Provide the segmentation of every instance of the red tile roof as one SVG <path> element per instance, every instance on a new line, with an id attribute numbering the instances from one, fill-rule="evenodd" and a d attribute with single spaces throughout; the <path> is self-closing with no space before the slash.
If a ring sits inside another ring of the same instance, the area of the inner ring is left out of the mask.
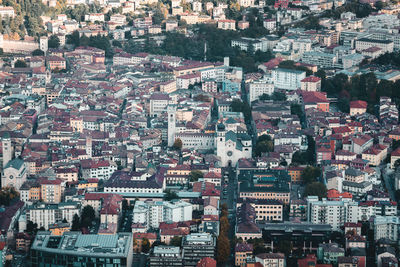
<path id="1" fill-rule="evenodd" d="M 350 108 L 351 108 L 362 109 L 360 108 L 366 109 L 367 107 L 367 103 L 366 101 L 358 100 L 356 101 L 351 101 L 350 104 Z"/>
<path id="2" fill-rule="evenodd" d="M 207 257 L 202 259 L 197 263 L 197 267 L 216 267 L 216 260 L 215 260 L 211 258 Z"/>
<path id="3" fill-rule="evenodd" d="M 314 76 L 311 76 L 307 77 L 300 81 L 303 82 L 315 82 L 313 83 L 318 82 L 322 80 L 318 77 Z"/>

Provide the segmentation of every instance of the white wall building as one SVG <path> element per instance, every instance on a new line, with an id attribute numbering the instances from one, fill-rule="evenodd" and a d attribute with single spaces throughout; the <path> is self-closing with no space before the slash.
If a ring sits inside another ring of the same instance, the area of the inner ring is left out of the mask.
<path id="1" fill-rule="evenodd" d="M 274 85 L 275 88 L 281 89 L 292 90 L 296 90 L 300 88 L 301 86 L 301 80 L 303 80 L 306 76 L 306 72 L 304 71 L 295 70 L 279 68 L 273 70 L 272 73 Z"/>
<path id="2" fill-rule="evenodd" d="M 150 202 L 136 201 L 135 206 L 133 212 L 133 223 L 143 223 L 152 228 L 158 228 L 161 222 L 177 222 L 188 221 L 192 219 L 192 205 L 186 202 L 182 201 L 173 202 L 161 201 L 152 201 Z"/>
<path id="3" fill-rule="evenodd" d="M 396 216 L 376 216 L 374 220 L 374 240 L 378 240 L 382 238 L 386 238 L 391 240 L 394 241 L 398 241 L 399 231 L 400 222 L 400 218 Z"/>
<path id="4" fill-rule="evenodd" d="M 260 99 L 258 98 L 264 94 L 271 95 L 274 91 L 274 85 L 270 83 L 264 82 L 253 82 L 249 84 L 249 101 L 250 103 L 254 101 Z"/>

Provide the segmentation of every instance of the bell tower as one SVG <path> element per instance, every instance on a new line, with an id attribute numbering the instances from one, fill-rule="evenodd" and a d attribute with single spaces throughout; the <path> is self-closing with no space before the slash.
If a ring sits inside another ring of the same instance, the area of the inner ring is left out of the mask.
<path id="1" fill-rule="evenodd" d="M 173 146 L 174 142 L 175 142 L 176 124 L 176 105 L 170 104 L 172 105 L 168 105 L 167 109 L 168 117 L 168 145 L 169 147 Z"/>
<path id="2" fill-rule="evenodd" d="M 12 151 L 12 146 L 10 137 L 8 133 L 7 133 L 3 136 L 2 140 L 2 144 L 3 162 L 3 170 L 9 161 L 11 161 L 13 152 Z"/>

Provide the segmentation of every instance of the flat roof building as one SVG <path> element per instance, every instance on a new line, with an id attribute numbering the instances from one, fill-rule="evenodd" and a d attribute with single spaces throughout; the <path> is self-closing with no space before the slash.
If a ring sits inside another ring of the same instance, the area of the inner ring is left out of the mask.
<path id="1" fill-rule="evenodd" d="M 184 266 L 196 266 L 198 262 L 203 258 L 207 257 L 214 258 L 215 256 L 216 240 L 211 234 L 207 233 L 193 233 L 184 237 L 182 244 L 183 248 L 183 260 Z"/>
<path id="2" fill-rule="evenodd" d="M 50 232 L 43 231 L 38 233 L 31 248 L 31 266 L 90 266 L 120 266 L 128 267 L 132 266 L 133 247 L 132 233 L 120 233 L 112 235 L 102 235 L 92 234 L 84 235 L 79 232 L 66 232 L 61 236 L 52 236 Z"/>
<path id="3" fill-rule="evenodd" d="M 155 246 L 153 250 L 153 252 L 149 259 L 150 263 L 150 267 L 173 266 L 182 266 L 182 259 L 180 247 L 172 246 L 163 246 L 159 245 L 161 246 Z"/>

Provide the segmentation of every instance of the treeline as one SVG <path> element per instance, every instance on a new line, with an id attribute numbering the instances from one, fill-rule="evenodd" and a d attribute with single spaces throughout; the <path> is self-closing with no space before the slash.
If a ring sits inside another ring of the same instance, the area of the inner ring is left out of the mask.
<path id="1" fill-rule="evenodd" d="M 1 5 L 13 7 L 15 14 L 14 18 L 1 18 L 0 29 L 1 34 L 7 34 L 10 38 L 14 39 L 18 39 L 23 36 L 27 33 L 31 36 L 38 36 L 45 31 L 44 30 L 40 16 L 44 15 L 49 9 L 48 7 L 43 4 L 40 0 L 4 0 Z"/>
<path id="2" fill-rule="evenodd" d="M 338 74 L 330 79 L 326 79 L 322 71 L 320 71 L 316 74 L 322 78 L 322 91 L 326 92 L 331 96 L 337 96 L 339 99 L 338 107 L 344 112 L 349 112 L 349 101 L 356 100 L 365 100 L 368 104 L 367 111 L 372 114 L 376 114 L 375 105 L 378 104 L 381 96 L 387 96 L 392 98 L 397 101 L 400 99 L 400 80 L 394 82 L 386 80 L 380 80 L 379 82 L 374 73 L 370 72 L 365 74 L 357 75 L 350 77 L 344 74 Z"/>
<path id="3" fill-rule="evenodd" d="M 386 53 L 371 61 L 371 64 L 375 64 L 387 66 L 392 66 L 398 68 L 400 68 L 400 52 L 398 51 L 390 53 Z"/>
<path id="4" fill-rule="evenodd" d="M 340 18 L 341 13 L 350 12 L 355 13 L 358 18 L 363 18 L 368 16 L 373 12 L 375 11 L 373 7 L 369 4 L 366 4 L 355 1 L 351 1 L 353 2 L 347 2 L 346 4 L 336 8 L 326 11 L 326 15 L 327 17 Z"/>
<path id="5" fill-rule="evenodd" d="M 177 56 L 195 60 L 204 60 L 205 57 L 208 61 L 223 61 L 223 57 L 230 57 L 230 61 L 231 65 L 236 66 L 243 67 L 245 72 L 252 72 L 257 71 L 257 64 L 263 62 L 270 60 L 273 56 L 271 52 L 251 51 L 242 51 L 235 47 L 231 47 L 231 41 L 238 38 L 251 36 L 256 37 L 264 36 L 266 32 L 250 29 L 242 32 L 234 31 L 228 31 L 219 29 L 214 25 L 199 25 L 193 37 L 187 37 L 183 34 L 179 33 L 166 33 L 166 37 L 162 45 L 158 46 L 148 37 L 144 45 L 138 43 L 133 40 L 128 41 L 124 47 L 125 51 L 130 53 L 145 52 L 151 53 Z M 205 43 L 207 47 L 205 52 Z"/>
<path id="6" fill-rule="evenodd" d="M 80 36 L 79 32 L 75 30 L 72 34 L 67 36 L 67 44 L 71 44 L 75 46 L 75 47 L 82 46 L 89 46 L 98 48 L 104 50 L 105 52 L 106 57 L 112 57 L 113 55 L 113 50 L 110 42 L 110 38 L 107 36 L 100 35 L 88 37 L 84 35 Z"/>

